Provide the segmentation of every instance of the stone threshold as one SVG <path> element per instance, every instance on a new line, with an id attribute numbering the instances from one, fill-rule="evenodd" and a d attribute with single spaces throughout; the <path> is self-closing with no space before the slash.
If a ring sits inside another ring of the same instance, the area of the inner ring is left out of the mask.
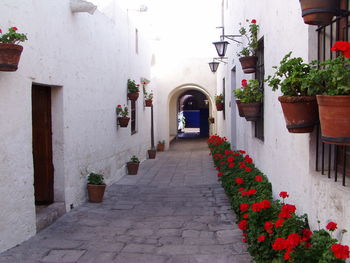
<path id="1" fill-rule="evenodd" d="M 36 206 L 36 226 L 37 232 L 38 232 L 47 227 L 57 220 L 61 216 L 66 213 L 65 203 L 63 202 L 56 202 L 52 204 L 47 206 L 48 205 L 42 205 Z"/>

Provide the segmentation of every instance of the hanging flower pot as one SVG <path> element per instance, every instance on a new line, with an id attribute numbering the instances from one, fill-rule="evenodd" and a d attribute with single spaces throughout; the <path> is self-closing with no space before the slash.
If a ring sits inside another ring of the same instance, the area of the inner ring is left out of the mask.
<path id="1" fill-rule="evenodd" d="M 150 100 L 145 100 L 145 106 L 148 107 L 152 107 L 153 103 L 152 102 L 154 101 Z"/>
<path id="2" fill-rule="evenodd" d="M 250 103 L 241 103 L 241 107 L 243 114 L 247 121 L 256 121 L 260 118 L 261 114 L 261 110 L 262 104 L 261 102 L 252 102 Z"/>
<path id="3" fill-rule="evenodd" d="M 129 99 L 129 100 L 136 101 L 137 101 L 137 100 L 139 96 L 139 92 L 135 92 L 131 93 L 128 93 L 127 95 Z"/>
<path id="4" fill-rule="evenodd" d="M 278 99 L 281 104 L 287 128 L 290 133 L 311 133 L 314 127 L 318 122 L 318 110 L 316 98 L 315 96 L 280 96 Z"/>
<path id="5" fill-rule="evenodd" d="M 217 112 L 218 111 L 223 111 L 224 107 L 224 103 L 216 103 Z"/>
<path id="6" fill-rule="evenodd" d="M 21 54 L 24 48 L 20 45 L 12 44 L 5 44 L 1 43 L 0 46 L 0 71 L 16 71 L 18 68 L 18 66 Z"/>
<path id="7" fill-rule="evenodd" d="M 321 126 L 322 140 L 323 142 L 331 144 L 344 145 L 350 145 L 350 96 L 339 96 L 321 95 L 317 95 L 317 101 L 319 109 L 320 122 Z"/>
<path id="8" fill-rule="evenodd" d="M 236 100 L 236 102 L 239 114 L 240 117 L 244 117 L 244 113 L 243 113 L 241 105 L 241 101 L 240 100 Z"/>
<path id="9" fill-rule="evenodd" d="M 118 117 L 117 120 L 118 118 L 118 123 L 120 126 L 121 127 L 127 127 L 130 119 L 129 117 Z"/>
<path id="10" fill-rule="evenodd" d="M 254 56 L 246 56 L 248 57 L 243 57 L 239 58 L 240 64 L 241 62 L 242 69 L 245 74 L 255 73 L 256 71 L 256 67 L 258 59 L 258 57 Z"/>
<path id="11" fill-rule="evenodd" d="M 316 25 L 321 26 L 328 25 L 331 23 L 334 16 L 337 15 L 339 7 L 339 0 L 299 0 L 300 2 L 301 7 L 302 11 L 302 16 L 304 20 L 304 23 L 312 25 Z"/>

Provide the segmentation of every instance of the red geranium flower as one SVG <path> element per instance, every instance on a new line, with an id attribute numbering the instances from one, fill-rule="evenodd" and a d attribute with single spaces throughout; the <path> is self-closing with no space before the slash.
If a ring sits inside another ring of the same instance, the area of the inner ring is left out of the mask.
<path id="1" fill-rule="evenodd" d="M 0 28 L 0 33 L 2 33 L 2 30 Z"/>
<path id="2" fill-rule="evenodd" d="M 277 238 L 272 245 L 272 248 L 275 250 L 282 250 L 287 249 L 287 244 L 286 239 L 282 238 Z"/>
<path id="3" fill-rule="evenodd" d="M 271 205 L 270 201 L 266 200 L 262 200 L 260 203 L 260 205 L 262 209 L 266 209 L 271 207 Z"/>
<path id="4" fill-rule="evenodd" d="M 245 79 L 243 79 L 241 83 L 242 87 L 247 87 L 248 85 L 247 80 Z"/>
<path id="5" fill-rule="evenodd" d="M 282 227 L 285 220 L 284 219 L 280 219 L 275 222 L 275 227 L 277 228 Z"/>
<path id="6" fill-rule="evenodd" d="M 305 228 L 303 231 L 302 236 L 302 240 L 304 241 L 308 241 L 312 235 L 312 231 L 309 229 Z"/>
<path id="7" fill-rule="evenodd" d="M 251 23 L 256 24 L 257 23 L 256 19 L 252 19 L 251 22 Z"/>
<path id="8" fill-rule="evenodd" d="M 251 172 L 252 170 L 252 168 L 250 167 L 246 167 L 245 170 L 247 172 Z"/>
<path id="9" fill-rule="evenodd" d="M 326 227 L 328 230 L 333 231 L 337 229 L 337 224 L 334 222 L 329 222 Z"/>
<path id="10" fill-rule="evenodd" d="M 261 235 L 256 239 L 260 242 L 266 241 L 264 240 L 266 239 L 265 235 Z"/>
<path id="11" fill-rule="evenodd" d="M 240 205 L 240 209 L 242 212 L 247 211 L 248 211 L 249 207 L 249 204 L 247 203 L 243 203 L 241 204 Z"/>
<path id="12" fill-rule="evenodd" d="M 247 220 L 241 220 L 238 225 L 239 229 L 244 230 L 246 230 L 248 225 L 248 224 Z"/>
<path id="13" fill-rule="evenodd" d="M 346 58 L 350 58 L 350 42 L 342 41 L 336 41 L 332 48 L 331 47 L 331 51 L 338 51 L 342 52 L 342 53 Z"/>
<path id="14" fill-rule="evenodd" d="M 249 216 L 246 212 L 243 216 L 244 219 L 248 219 L 249 217 Z"/>
<path id="15" fill-rule="evenodd" d="M 229 163 L 228 167 L 232 168 L 233 167 L 235 166 L 235 163 L 231 162 L 233 163 Z"/>
<path id="16" fill-rule="evenodd" d="M 273 232 L 272 229 L 273 227 L 273 223 L 269 221 L 267 221 L 266 223 L 265 221 L 264 227 L 265 231 L 266 231 L 271 234 Z"/>
<path id="17" fill-rule="evenodd" d="M 279 196 L 283 198 L 283 199 L 289 197 L 288 193 L 283 191 L 284 192 L 280 192 Z"/>
<path id="18" fill-rule="evenodd" d="M 220 177 L 224 174 L 221 172 L 220 172 L 216 175 L 219 177 Z"/>
<path id="19" fill-rule="evenodd" d="M 236 179 L 235 177 L 236 184 L 240 185 L 244 183 L 244 180 L 242 178 L 238 177 Z"/>
<path id="20" fill-rule="evenodd" d="M 247 153 L 243 150 L 240 150 L 238 151 L 242 154 L 243 154 Z"/>
<path id="21" fill-rule="evenodd" d="M 243 192 L 245 189 L 241 187 L 241 188 L 238 189 L 238 192 Z"/>
<path id="22" fill-rule="evenodd" d="M 260 204 L 261 203 L 253 203 L 252 206 L 252 211 L 256 212 L 260 212 L 262 208 Z"/>
<path id="23" fill-rule="evenodd" d="M 228 162 L 232 163 L 234 161 L 234 157 L 233 156 L 229 156 L 227 159 Z"/>
<path id="24" fill-rule="evenodd" d="M 263 178 L 262 176 L 256 176 L 254 180 L 258 182 L 262 182 Z"/>
<path id="25" fill-rule="evenodd" d="M 337 244 L 333 244 L 331 248 L 332 251 L 335 257 L 341 259 L 345 259 L 349 258 L 349 247 L 346 245 Z"/>
<path id="26" fill-rule="evenodd" d="M 289 235 L 286 242 L 287 242 L 288 249 L 289 248 L 294 248 L 298 246 L 301 240 L 301 238 L 297 233 L 293 233 Z"/>
<path id="27" fill-rule="evenodd" d="M 12 27 L 13 30 L 16 31 L 19 29 L 16 27 Z"/>
<path id="28" fill-rule="evenodd" d="M 286 204 L 282 206 L 281 211 L 282 212 L 280 212 L 278 217 L 281 219 L 286 219 L 291 217 L 291 214 L 295 212 L 296 211 L 296 207 L 294 205 Z"/>

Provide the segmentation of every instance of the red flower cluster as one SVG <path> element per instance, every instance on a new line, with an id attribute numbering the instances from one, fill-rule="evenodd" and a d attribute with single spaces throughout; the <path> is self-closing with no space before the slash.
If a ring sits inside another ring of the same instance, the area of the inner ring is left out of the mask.
<path id="1" fill-rule="evenodd" d="M 234 157 L 233 156 L 229 156 L 227 159 L 227 162 L 232 163 L 234 161 Z"/>
<path id="2" fill-rule="evenodd" d="M 265 221 L 264 227 L 265 231 L 271 234 L 272 232 L 273 234 L 272 228 L 273 230 L 273 226 L 274 226 L 272 222 L 268 221 L 266 223 Z"/>
<path id="3" fill-rule="evenodd" d="M 290 258 L 290 253 L 294 251 L 292 250 L 299 245 L 301 241 L 301 237 L 296 233 L 292 233 L 286 238 L 288 239 L 282 238 L 277 238 L 272 245 L 272 248 L 275 250 L 286 250 L 284 257 L 285 260 L 289 260 Z"/>
<path id="4" fill-rule="evenodd" d="M 242 190 L 241 195 L 244 196 L 250 196 L 255 194 L 256 193 L 256 189 L 249 189 L 251 190 L 243 191 Z"/>
<path id="5" fill-rule="evenodd" d="M 257 238 L 258 242 L 262 242 L 266 240 L 266 239 L 265 235 L 261 235 Z"/>
<path id="6" fill-rule="evenodd" d="M 294 205 L 286 204 L 282 206 L 281 211 L 282 212 L 280 212 L 278 217 L 281 219 L 286 219 L 290 218 L 292 213 L 295 213 L 296 209 L 296 207 Z"/>
<path id="7" fill-rule="evenodd" d="M 257 23 L 256 19 L 252 19 L 251 22 L 251 23 L 256 24 Z"/>
<path id="8" fill-rule="evenodd" d="M 333 244 L 331 248 L 332 251 L 335 257 L 341 259 L 345 259 L 349 258 L 349 247 L 346 245 L 337 244 Z"/>
<path id="9" fill-rule="evenodd" d="M 288 197 L 289 197 L 288 193 L 284 191 L 283 191 L 281 192 L 280 192 L 279 196 L 283 198 L 284 199 Z"/>
<path id="10" fill-rule="evenodd" d="M 331 51 L 338 51 L 342 52 L 343 56 L 347 58 L 350 58 L 350 42 L 342 41 L 336 41 L 334 45 L 332 46 Z"/>
<path id="11" fill-rule="evenodd" d="M 248 211 L 249 207 L 249 204 L 247 203 L 244 203 L 240 204 L 240 210 L 243 212 Z"/>
<path id="12" fill-rule="evenodd" d="M 217 175 L 218 177 L 222 177 L 223 173 L 221 172 L 220 171 Z"/>
<path id="13" fill-rule="evenodd" d="M 260 211 L 271 207 L 271 205 L 270 201 L 266 200 L 263 200 L 263 201 L 255 203 L 252 204 L 252 210 L 256 212 L 260 212 Z"/>
<path id="14" fill-rule="evenodd" d="M 245 79 L 243 79 L 241 83 L 242 87 L 247 87 L 248 85 L 247 80 Z"/>
<path id="15" fill-rule="evenodd" d="M 244 183 L 244 180 L 242 178 L 238 177 L 234 179 L 236 180 L 235 181 L 237 185 L 240 185 Z"/>
<path id="16" fill-rule="evenodd" d="M 326 229 L 330 230 L 331 231 L 335 231 L 337 228 L 337 224 L 334 222 L 329 222 L 326 227 Z"/>
<path id="17" fill-rule="evenodd" d="M 248 226 L 248 221 L 246 220 L 241 220 L 238 224 L 239 229 L 244 230 L 246 230 Z"/>
<path id="18" fill-rule="evenodd" d="M 285 220 L 283 219 L 278 219 L 280 220 L 276 220 L 275 225 L 276 228 L 278 228 L 282 227 Z"/>
<path id="19" fill-rule="evenodd" d="M 258 182 L 262 182 L 263 178 L 262 176 L 256 176 L 254 180 Z"/>

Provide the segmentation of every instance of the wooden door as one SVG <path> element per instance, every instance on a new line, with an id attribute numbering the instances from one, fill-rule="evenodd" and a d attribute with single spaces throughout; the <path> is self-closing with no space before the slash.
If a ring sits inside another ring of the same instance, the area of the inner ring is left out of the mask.
<path id="1" fill-rule="evenodd" d="M 35 203 L 38 205 L 49 204 L 53 203 L 54 198 L 53 191 L 53 175 L 52 152 L 52 136 L 51 113 L 51 88 L 46 86 L 32 85 L 32 124 L 33 128 L 32 132 L 33 140 L 33 151 L 34 175 Z"/>

